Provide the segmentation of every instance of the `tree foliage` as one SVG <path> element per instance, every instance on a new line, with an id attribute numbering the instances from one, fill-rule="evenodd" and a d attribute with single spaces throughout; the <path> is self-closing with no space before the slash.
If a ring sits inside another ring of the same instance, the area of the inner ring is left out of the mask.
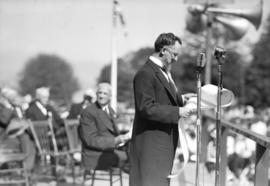
<path id="1" fill-rule="evenodd" d="M 133 94 L 133 86 L 132 84 L 133 78 L 138 69 L 145 63 L 147 59 L 153 52 L 153 48 L 142 48 L 136 52 L 128 55 L 129 56 L 125 58 L 119 59 L 118 66 L 118 101 L 128 103 L 128 105 L 132 106 L 134 101 Z M 182 93 L 192 92 L 196 93 L 196 63 L 198 54 L 194 55 L 194 52 L 191 53 L 189 49 L 183 47 L 183 52 L 179 58 L 178 62 L 173 64 L 172 71 L 172 75 L 174 79 L 177 86 Z M 241 92 L 243 85 L 241 75 L 242 64 L 241 57 L 233 50 L 229 50 L 226 59 L 225 64 L 222 69 L 223 73 L 223 83 L 224 87 L 229 89 L 233 91 L 237 97 L 241 97 Z M 110 82 L 110 65 L 108 65 L 103 68 L 99 77 L 99 82 L 105 81 L 106 82 Z M 217 65 L 216 61 L 212 60 L 212 78 L 211 83 L 217 85 Z M 200 45 L 195 49 L 191 49 L 194 51 L 200 51 Z M 204 80 L 204 73 L 202 73 L 202 83 Z"/>
<path id="2" fill-rule="evenodd" d="M 63 59 L 55 55 L 41 54 L 29 60 L 26 64 L 21 74 L 21 79 L 20 77 L 19 84 L 20 90 L 22 94 L 29 94 L 34 95 L 35 89 L 40 87 L 45 86 L 50 88 L 51 96 L 52 100 L 56 101 L 61 104 L 66 104 L 70 102 L 73 93 L 78 90 L 79 86 L 77 79 L 74 76 L 73 71 L 70 65 Z"/>
<path id="3" fill-rule="evenodd" d="M 246 103 L 251 105 L 257 108 L 260 108 L 269 107 L 270 103 L 270 85 L 269 81 L 270 77 L 270 60 L 269 56 L 270 48 L 270 16 L 268 16 L 267 23 L 263 32 L 259 40 L 255 45 L 252 53 L 254 58 L 250 65 L 248 67 L 246 71 Z"/>
<path id="4" fill-rule="evenodd" d="M 149 48 L 143 48 L 133 53 L 131 53 L 126 56 L 122 58 L 118 59 L 118 67 L 117 88 L 117 92 L 118 94 L 117 101 L 121 102 L 125 102 L 129 105 L 133 105 L 134 100 L 133 99 L 133 88 L 132 81 L 133 83 L 133 78 L 137 70 L 144 64 L 146 60 L 153 51 L 153 49 Z M 104 66 L 99 76 L 98 81 L 99 82 L 110 82 L 111 68 L 111 64 Z"/>

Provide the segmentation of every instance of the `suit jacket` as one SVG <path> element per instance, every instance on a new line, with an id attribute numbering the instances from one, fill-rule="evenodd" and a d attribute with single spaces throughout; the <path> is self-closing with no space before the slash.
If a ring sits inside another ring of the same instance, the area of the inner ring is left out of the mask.
<path id="1" fill-rule="evenodd" d="M 68 142 L 65 130 L 64 122 L 62 119 L 53 107 L 49 105 L 46 105 L 45 107 L 48 113 L 49 111 L 52 115 L 52 118 L 53 126 L 57 142 L 57 144 L 60 149 L 60 150 L 64 147 L 68 145 Z M 43 114 L 36 104 L 37 99 L 36 101 L 31 102 L 28 109 L 27 109 L 25 113 L 25 117 L 33 121 L 46 120 L 48 119 L 48 115 Z"/>
<path id="2" fill-rule="evenodd" d="M 114 112 L 110 106 L 109 109 L 111 114 L 109 115 L 101 109 L 101 107 L 96 103 L 88 106 L 82 111 L 80 119 L 80 123 L 78 131 L 82 142 L 82 162 L 83 166 L 87 169 L 93 169 L 97 167 L 99 159 L 107 152 L 113 152 L 115 147 L 114 138 L 120 134 L 115 124 Z"/>
<path id="3" fill-rule="evenodd" d="M 0 127 L 5 129 L 8 125 L 12 118 L 14 118 L 15 113 L 13 112 L 15 111 L 9 108 L 7 108 L 2 104 L 0 102 Z"/>
<path id="4" fill-rule="evenodd" d="M 167 177 L 170 173 L 173 163 L 175 151 L 178 140 L 178 127 L 177 125 L 179 117 L 179 106 L 184 105 L 180 94 L 170 86 L 159 66 L 155 64 L 149 59 L 137 73 L 134 78 L 135 115 L 133 128 L 133 132 L 130 147 L 130 155 L 131 169 L 130 180 L 131 186 L 164 186 L 169 185 Z"/>
<path id="5" fill-rule="evenodd" d="M 75 104 L 73 104 L 71 106 L 68 117 L 66 118 L 69 119 L 78 119 L 79 115 L 80 117 L 81 112 L 83 109 L 83 102 Z"/>

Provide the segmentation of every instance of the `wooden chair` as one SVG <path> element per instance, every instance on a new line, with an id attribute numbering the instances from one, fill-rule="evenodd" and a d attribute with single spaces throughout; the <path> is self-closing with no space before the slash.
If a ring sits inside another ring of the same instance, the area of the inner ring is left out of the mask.
<path id="1" fill-rule="evenodd" d="M 69 152 L 72 153 L 76 153 L 81 152 L 81 140 L 79 139 L 78 132 L 79 121 L 76 119 L 67 119 L 69 120 L 65 120 L 65 126 L 68 139 L 69 145 Z"/>
<path id="2" fill-rule="evenodd" d="M 111 186 L 113 186 L 113 182 L 114 183 L 118 181 L 120 182 L 120 186 L 123 186 L 122 169 L 119 167 L 111 167 L 108 169 L 104 169 L 97 166 L 97 168 L 93 170 L 84 170 L 83 173 L 83 177 L 82 186 L 84 186 L 86 180 L 91 179 L 91 186 L 94 186 L 95 181 L 98 180 L 105 181 L 109 181 L 110 185 Z M 67 134 L 69 137 L 70 149 L 74 151 L 75 152 L 81 152 L 81 140 L 80 140 L 78 131 L 79 121 L 77 120 L 66 120 Z"/>
<path id="3" fill-rule="evenodd" d="M 67 151 L 59 151 L 58 149 L 57 142 L 53 128 L 51 119 L 49 118 L 48 120 L 36 121 L 29 121 L 29 125 L 34 138 L 34 140 L 38 150 L 39 156 L 41 160 L 42 171 L 44 171 L 45 171 L 45 175 L 44 172 L 42 173 L 42 177 L 48 177 L 49 176 L 44 176 L 48 174 L 48 170 L 51 175 L 49 175 L 50 178 L 56 178 L 56 180 L 58 180 L 57 173 L 59 162 L 59 157 L 62 156 L 69 156 L 69 152 Z M 50 160 L 51 161 L 52 161 L 52 157 L 55 161 L 55 162 L 48 162 L 47 160 L 49 156 Z"/>
<path id="4" fill-rule="evenodd" d="M 79 139 L 78 132 L 79 121 L 76 119 L 68 119 L 66 120 L 65 121 L 65 127 L 68 140 L 69 148 L 69 152 L 71 155 L 71 164 L 73 180 L 73 184 L 75 184 L 75 177 L 76 179 L 75 172 L 75 163 L 74 154 L 79 153 L 81 153 L 81 140 Z"/>
<path id="5" fill-rule="evenodd" d="M 9 185 L 20 184 L 24 184 L 27 186 L 29 186 L 29 176 L 27 168 L 25 167 L 25 163 L 24 161 L 26 157 L 27 156 L 23 153 L 5 153 L 1 152 L 0 155 L 0 165 L 2 165 L 1 169 L 0 170 L 0 185 Z M 6 167 L 3 166 L 7 165 L 6 166 Z"/>
<path id="6" fill-rule="evenodd" d="M 98 180 L 105 181 L 109 181 L 110 186 L 113 186 L 114 183 L 118 181 L 120 182 L 120 186 L 124 186 L 123 185 L 122 171 L 121 168 L 115 167 L 111 167 L 111 168 L 104 170 L 97 168 L 93 170 L 84 170 L 84 172 L 82 186 L 84 186 L 85 182 L 87 179 L 91 179 L 91 186 L 94 186 L 95 181 Z M 89 175 L 90 177 L 90 178 L 88 177 Z"/>

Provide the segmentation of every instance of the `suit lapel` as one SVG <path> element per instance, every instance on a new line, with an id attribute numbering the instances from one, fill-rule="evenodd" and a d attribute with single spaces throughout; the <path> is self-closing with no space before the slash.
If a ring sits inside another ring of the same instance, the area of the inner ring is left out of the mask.
<path id="1" fill-rule="evenodd" d="M 108 114 L 106 114 L 103 110 L 99 109 L 98 112 L 99 117 L 103 125 L 107 126 L 105 127 L 107 128 L 111 131 L 114 132 L 114 131 L 111 119 L 109 118 Z"/>
<path id="2" fill-rule="evenodd" d="M 33 105 L 34 109 L 33 109 L 38 120 L 43 120 L 47 119 L 48 116 L 43 114 L 43 113 L 40 109 L 36 104 L 35 102 Z"/>
<path id="3" fill-rule="evenodd" d="M 159 67 L 151 61 L 149 59 L 148 64 L 151 66 L 155 73 L 157 77 L 161 82 L 174 100 L 176 104 L 177 102 L 177 94 L 173 87 L 171 86 L 170 85 L 167 79 L 165 78 L 160 69 L 160 67 Z"/>
<path id="4" fill-rule="evenodd" d="M 98 111 L 98 118 L 102 121 L 100 122 L 107 127 L 105 128 L 109 128 L 107 129 L 114 133 L 116 132 L 113 125 L 114 125 L 114 120 L 105 112 L 101 109 L 97 103 L 96 104 Z"/>

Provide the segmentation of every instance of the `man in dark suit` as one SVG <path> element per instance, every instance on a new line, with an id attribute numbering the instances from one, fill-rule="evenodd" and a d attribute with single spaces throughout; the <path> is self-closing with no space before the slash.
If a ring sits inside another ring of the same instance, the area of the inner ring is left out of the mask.
<path id="1" fill-rule="evenodd" d="M 154 53 L 137 73 L 134 78 L 135 115 L 133 129 L 132 138 L 130 144 L 130 161 L 131 165 L 130 174 L 130 186 L 169 186 L 169 180 L 167 177 L 171 172 L 176 148 L 178 141 L 178 122 L 179 118 L 187 118 L 194 110 L 184 107 L 183 107 L 186 100 L 196 94 L 189 94 L 181 95 L 174 83 L 169 70 L 173 62 L 176 62 L 181 52 L 181 42 L 180 38 L 171 33 L 164 33 L 159 35 L 155 42 L 155 51 Z"/>
<path id="2" fill-rule="evenodd" d="M 68 148 L 68 142 L 66 133 L 63 119 L 60 116 L 55 109 L 51 106 L 49 102 L 50 96 L 50 89 L 47 87 L 41 87 L 36 89 L 35 94 L 35 99 L 30 103 L 28 108 L 25 112 L 25 117 L 33 121 L 37 121 L 46 120 L 50 117 L 52 118 L 52 123 L 55 134 L 55 135 L 57 146 L 60 151 L 65 150 Z M 55 164 L 56 159 L 53 157 L 51 157 L 51 164 Z M 55 166 L 54 168 L 53 166 L 52 171 L 53 175 L 57 175 Z M 61 174 L 58 178 L 60 180 L 64 179 Z M 65 161 L 61 156 L 60 162 L 64 162 Z"/>
<path id="3" fill-rule="evenodd" d="M 67 138 L 65 131 L 64 121 L 63 120 L 54 108 L 49 104 L 50 92 L 49 88 L 47 87 L 41 87 L 36 89 L 36 91 L 35 100 L 32 101 L 29 106 L 25 113 L 26 118 L 27 118 L 34 121 L 43 120 L 47 120 L 50 116 L 52 119 L 53 125 L 57 142 L 57 144 L 60 149 L 60 150 L 66 147 L 67 147 L 68 143 Z"/>
<path id="4" fill-rule="evenodd" d="M 83 101 L 79 103 L 76 103 L 72 104 L 67 119 L 78 119 L 80 116 L 82 110 L 86 108 L 89 104 L 92 104 L 94 97 L 95 97 L 93 91 L 90 89 L 88 89 L 84 92 Z"/>
<path id="5" fill-rule="evenodd" d="M 50 95 L 50 91 L 48 87 L 41 87 L 36 89 L 35 95 L 35 99 L 31 102 L 28 108 L 25 112 L 25 117 L 33 121 L 47 120 L 50 116 L 51 117 L 56 139 L 59 150 L 62 150 L 68 147 L 68 142 L 65 130 L 64 122 L 63 120 L 57 112 L 49 103 Z"/>
<path id="6" fill-rule="evenodd" d="M 90 105 L 83 110 L 80 118 L 79 135 L 82 141 L 82 164 L 86 170 L 101 169 L 106 169 L 113 166 L 124 166 L 127 159 L 127 155 L 125 151 L 118 149 L 119 146 L 129 140 L 126 135 L 120 135 L 116 125 L 115 120 L 116 115 L 114 111 L 109 104 L 111 96 L 111 86 L 107 83 L 100 83 L 98 86 L 96 95 L 98 100 L 93 104 Z"/>

